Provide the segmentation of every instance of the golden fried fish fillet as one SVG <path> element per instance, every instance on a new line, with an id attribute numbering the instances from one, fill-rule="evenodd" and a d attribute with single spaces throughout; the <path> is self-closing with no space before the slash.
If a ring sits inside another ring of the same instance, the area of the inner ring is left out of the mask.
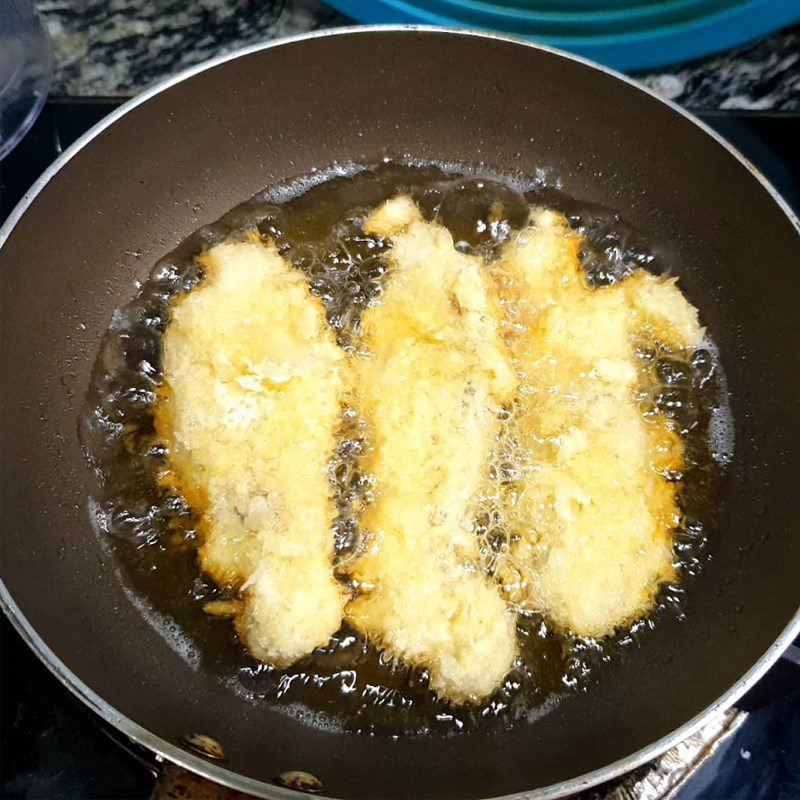
<path id="1" fill-rule="evenodd" d="M 617 284 L 595 288 L 588 287 L 578 257 L 581 241 L 563 216 L 549 211 L 534 211 L 529 226 L 510 240 L 492 270 L 507 314 L 507 338 L 520 378 L 516 431 L 526 457 L 521 489 L 509 504 L 510 525 L 518 536 L 500 573 L 511 599 L 546 612 L 558 626 L 581 636 L 604 637 L 650 610 L 659 586 L 674 577 L 671 531 L 679 522 L 675 483 L 667 479 L 668 472 L 683 467 L 683 444 L 662 415 L 641 413 L 638 400 L 642 385 L 655 385 L 654 375 L 643 368 L 636 354 L 637 342 L 655 340 L 676 351 L 692 351 L 704 338 L 696 310 L 688 303 L 674 283 L 640 270 Z"/>
<path id="2" fill-rule="evenodd" d="M 390 238 L 393 246 L 387 255 L 388 277 L 378 302 L 363 313 L 362 332 L 370 354 L 357 363 L 357 402 L 370 428 L 373 446 L 365 467 L 375 478 L 375 498 L 362 516 L 361 525 L 371 538 L 367 551 L 351 570 L 362 592 L 347 606 L 347 619 L 392 656 L 429 670 L 431 688 L 454 703 L 480 699 L 495 691 L 510 668 L 517 652 L 515 621 L 500 596 L 498 587 L 479 567 L 479 547 L 474 527 L 475 497 L 488 478 L 488 462 L 499 427 L 499 407 L 512 399 L 516 382 L 498 329 L 499 307 L 481 261 L 455 251 L 451 235 L 440 226 L 423 221 L 416 205 L 408 197 L 398 197 L 380 206 L 366 222 L 365 231 Z"/>
<path id="3" fill-rule="evenodd" d="M 169 445 L 171 478 L 202 517 L 199 561 L 218 583 L 240 588 L 243 598 L 235 622 L 240 635 L 253 656 L 278 666 L 288 665 L 328 642 L 342 621 L 344 599 L 332 569 L 334 502 L 326 470 L 341 417 L 344 357 L 327 325 L 322 305 L 310 292 L 304 276 L 281 257 L 272 243 L 264 244 L 254 235 L 247 241 L 228 241 L 212 247 L 199 259 L 206 276 L 201 284 L 174 302 L 163 342 L 164 389 L 157 412 L 157 429 Z"/>

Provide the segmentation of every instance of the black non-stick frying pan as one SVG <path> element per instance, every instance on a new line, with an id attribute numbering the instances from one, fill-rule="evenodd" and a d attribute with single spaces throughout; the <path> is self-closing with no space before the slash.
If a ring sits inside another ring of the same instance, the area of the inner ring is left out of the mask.
<path id="1" fill-rule="evenodd" d="M 574 791 L 630 769 L 661 752 L 739 696 L 763 673 L 800 629 L 799 362 L 800 237 L 797 220 L 753 168 L 701 124 L 622 77 L 562 54 L 500 37 L 431 29 L 354 29 L 272 43 L 203 65 L 132 100 L 80 140 L 47 171 L 2 229 L 2 600 L 5 612 L 42 659 L 78 696 L 121 731 L 163 755 L 222 783 L 266 797 L 295 796 L 272 780 L 289 769 L 316 774 L 328 796 L 347 798 L 475 798 L 518 794 L 544 798 Z M 93 361 L 115 308 L 127 302 L 154 262 L 192 232 L 273 182 L 337 162 L 367 162 L 405 154 L 439 161 L 476 163 L 531 174 L 542 168 L 561 180 L 565 194 L 614 209 L 643 228 L 696 306 L 721 350 L 731 393 L 736 439 L 718 522 L 710 538 L 710 559 L 685 601 L 685 620 L 666 620 L 622 662 L 609 665 L 587 691 L 570 696 L 541 718 L 500 733 L 390 739 L 311 727 L 263 705 L 252 705 L 178 655 L 126 596 L 112 559 L 91 528 L 87 506 L 91 476 L 78 442 L 76 424 Z M 179 744 L 190 733 L 209 734 L 225 748 L 224 763 L 205 760 Z"/>

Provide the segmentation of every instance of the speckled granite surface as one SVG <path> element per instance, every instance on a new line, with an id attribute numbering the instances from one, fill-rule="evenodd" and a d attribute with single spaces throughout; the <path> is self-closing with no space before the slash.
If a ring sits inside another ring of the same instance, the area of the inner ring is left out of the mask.
<path id="1" fill-rule="evenodd" d="M 53 91 L 58 94 L 79 95 L 132 95 L 161 79 L 214 56 L 264 39 L 352 23 L 348 19 L 318 0 L 116 0 L 37 0 L 36 5 L 44 16 L 53 37 L 58 65 Z M 641 73 L 636 76 L 659 93 L 694 109 L 752 109 L 800 112 L 800 27 L 794 27 L 726 53 L 651 73 Z"/>

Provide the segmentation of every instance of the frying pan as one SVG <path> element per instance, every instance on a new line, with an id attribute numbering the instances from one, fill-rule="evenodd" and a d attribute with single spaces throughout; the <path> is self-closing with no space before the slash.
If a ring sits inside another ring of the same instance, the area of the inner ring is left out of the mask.
<path id="1" fill-rule="evenodd" d="M 89 132 L 53 165 L 23 200 L 2 230 L 2 604 L 7 615 L 49 668 L 92 709 L 140 744 L 213 780 L 266 798 L 298 796 L 273 780 L 289 769 L 317 775 L 327 796 L 349 798 L 555 797 L 607 780 L 656 756 L 736 700 L 761 676 L 800 629 L 797 477 L 800 473 L 798 369 L 799 224 L 772 188 L 746 161 L 700 123 L 619 75 L 548 49 L 492 35 L 423 28 L 347 29 L 262 45 L 204 64 L 137 97 Z M 454 736 L 389 738 L 311 727 L 266 705 L 252 705 L 177 654 L 129 600 L 110 556 L 93 531 L 86 506 L 92 477 L 77 440 L 76 423 L 98 345 L 116 307 L 128 302 L 154 262 L 202 224 L 212 221 L 268 184 L 336 162 L 370 162 L 405 155 L 448 162 L 484 162 L 491 168 L 554 175 L 567 195 L 614 209 L 647 232 L 662 259 L 677 275 L 720 347 L 731 394 L 736 441 L 705 571 L 687 593 L 684 620 L 667 619 L 621 662 L 607 666 L 587 691 L 569 696 L 539 719 L 493 735 L 479 729 Z M 206 760 L 179 743 L 192 732 L 212 736 L 225 749 L 225 762 Z"/>

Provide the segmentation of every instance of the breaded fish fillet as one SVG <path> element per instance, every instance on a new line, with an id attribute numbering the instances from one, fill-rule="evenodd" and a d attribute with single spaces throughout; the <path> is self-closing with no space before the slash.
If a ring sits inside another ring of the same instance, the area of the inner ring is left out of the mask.
<path id="1" fill-rule="evenodd" d="M 692 351 L 703 339 L 696 310 L 687 302 L 674 283 L 640 270 L 616 285 L 589 288 L 579 262 L 580 237 L 560 214 L 542 210 L 532 215 L 530 226 L 508 242 L 493 270 L 507 314 L 508 341 L 520 376 L 516 430 L 527 459 L 521 490 L 510 511 L 512 527 L 517 535 L 501 573 L 511 599 L 546 612 L 558 626 L 583 636 L 603 637 L 649 612 L 660 585 L 674 577 L 671 532 L 680 521 L 675 485 L 665 475 L 683 466 L 683 444 L 661 414 L 643 414 L 637 401 L 642 384 L 654 386 L 655 378 L 636 356 L 636 342 L 657 340 L 670 349 Z"/>
<path id="2" fill-rule="evenodd" d="M 344 598 L 332 571 L 334 502 L 326 468 L 334 448 L 334 438 L 341 419 L 344 355 L 336 344 L 320 302 L 311 294 L 304 276 L 281 257 L 272 243 L 264 244 L 255 235 L 248 241 L 228 241 L 210 248 L 200 259 L 206 277 L 200 285 L 175 300 L 163 341 L 164 388 L 157 413 L 158 432 L 169 445 L 171 478 L 202 518 L 199 557 L 203 568 L 220 584 L 238 586 L 244 597 L 235 623 L 241 637 L 253 656 L 278 666 L 287 665 L 327 643 L 342 621 Z"/>
<path id="3" fill-rule="evenodd" d="M 423 221 L 415 204 L 407 197 L 396 198 L 379 207 L 365 223 L 365 231 L 390 238 L 394 247 L 387 253 L 388 277 L 378 302 L 364 312 L 361 330 L 370 355 L 359 360 L 356 393 L 360 408 L 370 427 L 373 446 L 365 468 L 375 477 L 375 497 L 360 522 L 370 537 L 370 546 L 351 571 L 363 592 L 347 606 L 348 619 L 390 655 L 429 670 L 431 688 L 454 703 L 483 698 L 499 687 L 517 653 L 515 621 L 499 594 L 498 586 L 479 568 L 479 548 L 474 526 L 475 497 L 487 479 L 489 457 L 499 428 L 498 411 L 513 398 L 515 379 L 498 329 L 499 307 L 481 261 L 455 251 L 451 235 L 442 227 Z"/>

